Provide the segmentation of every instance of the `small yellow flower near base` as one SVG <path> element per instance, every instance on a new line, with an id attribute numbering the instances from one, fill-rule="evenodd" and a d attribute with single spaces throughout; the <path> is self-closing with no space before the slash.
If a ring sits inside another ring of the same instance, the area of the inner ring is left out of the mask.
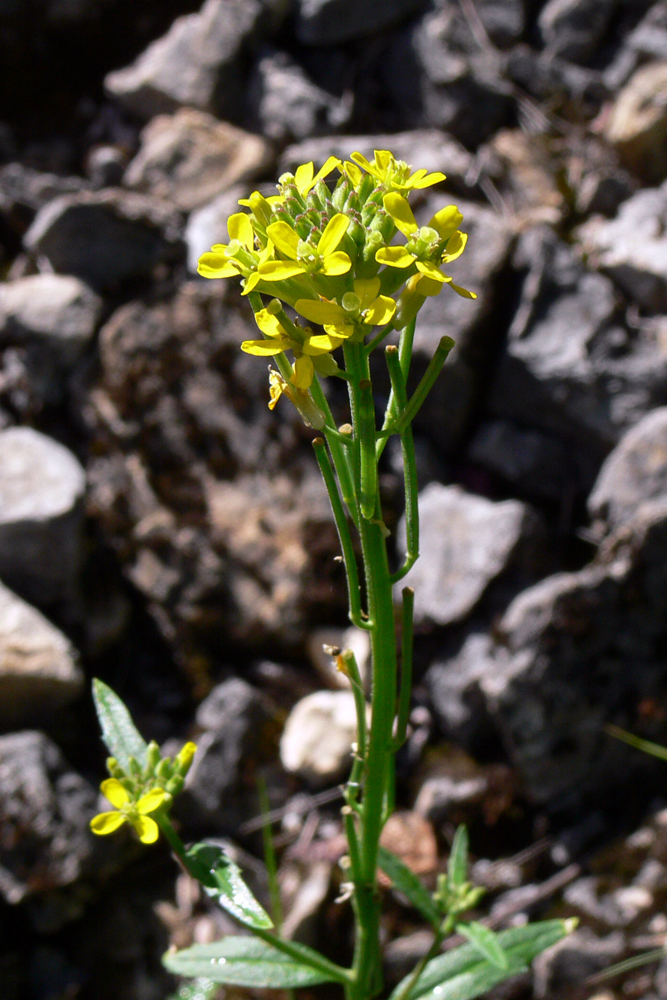
<path id="1" fill-rule="evenodd" d="M 91 820 L 90 825 L 92 832 L 98 835 L 108 835 L 127 822 L 132 825 L 142 842 L 146 844 L 154 843 L 158 839 L 159 831 L 157 823 L 147 815 L 158 809 L 169 796 L 163 789 L 157 788 L 150 791 L 136 802 L 132 802 L 128 793 L 119 780 L 114 777 L 102 782 L 100 787 L 103 794 L 117 810 L 99 814 Z"/>

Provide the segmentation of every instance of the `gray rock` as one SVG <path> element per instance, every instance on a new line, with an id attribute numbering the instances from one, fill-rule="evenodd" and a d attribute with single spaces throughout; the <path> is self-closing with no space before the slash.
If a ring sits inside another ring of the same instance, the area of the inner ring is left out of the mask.
<path id="1" fill-rule="evenodd" d="M 81 528 L 85 473 L 75 456 L 61 444 L 28 427 L 15 427 L 0 431 L 0 578 L 23 597 L 40 605 L 55 604 L 72 598 L 76 584 L 82 552 Z"/>
<path id="2" fill-rule="evenodd" d="M 345 97 L 336 98 L 319 87 L 308 77 L 304 70 L 285 53 L 279 52 L 262 57 L 257 63 L 253 80 L 250 85 L 249 104 L 260 131 L 269 138 L 281 144 L 339 130 L 348 122 L 352 111 L 351 100 Z"/>
<path id="3" fill-rule="evenodd" d="M 293 708 L 286 722 L 280 743 L 280 757 L 285 770 L 291 773 L 297 773 L 314 787 L 332 784 L 345 775 L 352 763 L 352 745 L 356 738 L 357 729 L 354 696 L 350 691 L 318 691 L 300 700 Z"/>
<path id="4" fill-rule="evenodd" d="M 24 239 L 25 248 L 33 255 L 45 257 L 55 272 L 76 275 L 97 290 L 111 290 L 128 280 L 148 277 L 157 264 L 177 257 L 180 253 L 180 218 L 169 205 L 141 195 L 111 189 L 103 192 L 60 197 L 50 202 L 38 213 Z"/>
<path id="5" fill-rule="evenodd" d="M 85 170 L 92 187 L 96 190 L 108 187 L 115 187 L 120 185 L 127 165 L 128 153 L 117 145 L 100 145 L 93 148 L 87 155 L 85 161 Z"/>
<path id="6" fill-rule="evenodd" d="M 648 12 L 627 38 L 625 44 L 627 48 L 642 57 L 663 60 L 667 59 L 667 0 L 660 0 L 652 3 Z"/>
<path id="7" fill-rule="evenodd" d="M 151 44 L 130 67 L 110 72 L 105 79 L 106 91 L 139 117 L 149 119 L 157 114 L 170 113 L 181 107 L 191 106 L 206 111 L 228 115 L 234 111 L 242 94 L 239 60 L 245 45 L 256 30 L 263 6 L 258 0 L 206 0 L 200 12 L 177 18 L 166 35 Z"/>
<path id="8" fill-rule="evenodd" d="M 253 179 L 269 165 L 271 156 L 268 146 L 260 137 L 243 131 L 225 122 L 220 122 L 205 112 L 184 107 L 174 114 L 157 116 L 142 131 L 140 149 L 125 173 L 124 182 L 126 186 L 171 202 L 186 212 L 199 207 L 236 184 Z"/>
<path id="9" fill-rule="evenodd" d="M 577 468 L 570 460 L 569 450 L 559 438 L 534 429 L 524 429 L 509 421 L 497 420 L 483 423 L 474 436 L 467 451 L 467 456 L 470 461 L 500 476 L 518 490 L 521 495 L 533 498 L 559 500 L 566 494 L 571 494 L 578 486 Z"/>
<path id="10" fill-rule="evenodd" d="M 534 996 L 541 1000 L 560 991 L 576 988 L 580 983 L 596 973 L 606 969 L 621 957 L 625 950 L 625 942 L 622 934 L 618 932 L 599 939 L 589 928 L 583 927 L 570 934 L 562 941 L 543 952 L 533 963 Z"/>
<path id="11" fill-rule="evenodd" d="M 578 229 L 578 236 L 584 249 L 590 256 L 593 264 L 605 271 L 628 296 L 649 312 L 667 313 L 667 237 L 664 232 L 667 221 L 667 184 L 662 187 L 640 191 L 622 204 L 617 217 L 610 221 L 593 218 Z"/>
<path id="12" fill-rule="evenodd" d="M 421 787 L 414 806 L 416 812 L 436 825 L 441 824 L 452 810 L 478 803 L 484 796 L 488 789 L 488 782 L 484 776 L 464 778 L 457 778 L 450 776 L 440 776 L 427 779 Z"/>
<path id="13" fill-rule="evenodd" d="M 470 190 L 465 180 L 471 168 L 472 156 L 447 134 L 435 129 L 422 129 L 389 135 L 374 135 L 315 138 L 289 146 L 282 153 L 279 162 L 279 172 L 294 171 L 298 165 L 312 160 L 316 166 L 322 165 L 331 154 L 343 160 L 347 159 L 351 151 L 358 151 L 372 161 L 375 149 L 390 149 L 397 159 L 403 160 L 417 169 L 425 169 L 429 172 L 441 171 L 447 175 L 446 187 L 460 193 Z"/>
<path id="14" fill-rule="evenodd" d="M 267 713 L 264 701 L 259 692 L 240 678 L 233 678 L 216 686 L 198 707 L 196 715 L 196 723 L 203 729 L 222 732 L 228 735 L 231 729 L 237 728 L 247 734 L 266 721 Z"/>
<path id="15" fill-rule="evenodd" d="M 2 821 L 3 837 L 0 847 L 0 894 L 11 905 L 70 886 L 84 875 L 90 873 L 99 859 L 99 848 L 87 825 L 96 811 L 97 793 L 88 782 L 70 768 L 56 745 L 40 732 L 26 731 L 0 737 L 0 817 Z"/>
<path id="16" fill-rule="evenodd" d="M 480 20 L 487 34 L 493 43 L 500 48 L 506 48 L 519 41 L 526 28 L 526 13 L 529 7 L 523 0 L 478 0 L 475 6 Z"/>
<path id="17" fill-rule="evenodd" d="M 637 70 L 618 95 L 605 124 L 604 134 L 608 142 L 617 150 L 623 164 L 647 184 L 658 184 L 667 177 L 667 155 L 665 151 L 667 143 L 667 59 L 643 66 Z"/>
<path id="18" fill-rule="evenodd" d="M 303 44 L 329 46 L 365 37 L 393 24 L 423 8 L 425 0 L 367 0 L 362 7 L 354 0 L 298 0 L 296 26 L 297 37 Z"/>
<path id="19" fill-rule="evenodd" d="M 618 302 L 612 282 L 604 276 L 586 269 L 568 246 L 558 240 L 549 229 L 538 229 L 523 235 L 514 259 L 515 267 L 526 269 L 520 301 L 491 389 L 488 406 L 494 415 L 556 434 L 568 445 L 582 489 L 590 489 L 600 463 L 627 428 L 664 400 L 667 389 L 667 364 L 654 338 L 645 330 L 632 333 L 617 319 Z"/>
<path id="20" fill-rule="evenodd" d="M 429 694 L 429 702 L 440 729 L 444 737 L 466 747 L 474 746 L 481 739 L 492 732 L 492 724 L 480 688 L 480 682 L 485 673 L 493 669 L 494 663 L 492 656 L 493 643 L 488 635 L 481 633 L 474 633 L 467 637 L 458 653 L 434 661 L 423 678 Z"/>
<path id="21" fill-rule="evenodd" d="M 532 96 L 541 101 L 556 101 L 574 105 L 577 114 L 591 117 L 596 114 L 609 95 L 606 79 L 599 71 L 574 64 L 545 52 L 537 52 L 527 44 L 519 44 L 508 54 L 505 69 L 508 78 L 523 88 Z M 544 126 L 544 120 L 540 123 L 538 115 L 537 128 L 541 131 Z"/>
<path id="22" fill-rule="evenodd" d="M 608 530 L 615 530 L 633 517 L 639 505 L 645 501 L 667 497 L 667 408 L 663 407 L 648 414 L 634 427 L 630 429 L 604 463 L 588 501 L 589 515 Z"/>
<path id="23" fill-rule="evenodd" d="M 538 25 L 548 53 L 574 63 L 585 63 L 594 52 L 602 39 L 621 0 L 550 0 L 539 14 Z"/>
<path id="24" fill-rule="evenodd" d="M 86 189 L 88 185 L 80 177 L 61 177 L 54 174 L 41 172 L 17 163 L 10 163 L 0 169 L 0 218 L 16 236 L 22 237 L 39 209 L 55 198 L 65 195 L 75 194 Z"/>
<path id="25" fill-rule="evenodd" d="M 36 610 L 0 584 L 0 725 L 4 728 L 17 728 L 42 724 L 81 693 L 84 681 L 83 674 L 78 665 L 76 652 L 67 638 Z"/>
<path id="26" fill-rule="evenodd" d="M 491 653 L 495 662 L 480 679 L 480 687 L 528 795 L 542 803 L 567 795 L 576 798 L 609 789 L 622 773 L 627 781 L 633 769 L 651 766 L 639 755 L 630 756 L 603 731 L 610 720 L 624 728 L 636 729 L 636 715 L 641 699 L 658 697 L 666 676 L 662 651 L 665 638 L 666 605 L 667 503 L 655 500 L 639 507 L 634 519 L 609 539 L 594 563 L 578 572 L 554 575 L 522 593 L 512 603 L 497 628 L 498 644 Z"/>
<path id="27" fill-rule="evenodd" d="M 44 348 L 46 354 L 51 356 L 64 367 L 69 367 L 90 343 L 102 311 L 102 301 L 88 286 L 75 277 L 50 274 L 42 274 L 0 284 L 0 343 L 33 343 Z"/>
<path id="28" fill-rule="evenodd" d="M 227 224 L 229 216 L 239 211 L 239 199 L 248 194 L 243 186 L 236 186 L 218 196 L 189 215 L 184 236 L 187 249 L 187 257 L 188 269 L 191 274 L 196 274 L 199 257 L 210 249 L 214 244 L 224 242 L 227 238 Z"/>
<path id="29" fill-rule="evenodd" d="M 421 557 L 400 584 L 415 588 L 415 621 L 446 625 L 462 620 L 469 615 L 491 582 L 508 569 L 531 528 L 531 514 L 526 505 L 513 500 L 496 503 L 465 492 L 458 487 L 431 483 L 420 493 L 419 504 L 421 531 L 420 543 Z M 406 540 L 405 523 L 403 519 L 398 527 L 397 540 L 399 551 L 405 551 Z"/>

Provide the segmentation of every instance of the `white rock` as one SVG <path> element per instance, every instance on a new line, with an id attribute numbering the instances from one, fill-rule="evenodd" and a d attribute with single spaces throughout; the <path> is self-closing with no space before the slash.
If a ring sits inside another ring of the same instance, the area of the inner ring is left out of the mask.
<path id="1" fill-rule="evenodd" d="M 335 658 L 324 647 L 337 647 L 342 650 L 351 649 L 354 654 L 364 687 L 370 683 L 371 659 L 370 634 L 355 627 L 350 627 L 346 629 L 338 628 L 316 629 L 307 639 L 307 652 L 313 665 L 323 681 L 331 687 L 344 690 L 350 690 L 350 683 L 346 675 L 337 669 Z"/>
<path id="2" fill-rule="evenodd" d="M 0 284 L 0 340 L 11 340 L 18 343 L 29 341 L 42 343 L 65 363 L 74 362 L 91 340 L 102 309 L 102 301 L 85 283 L 73 276 L 44 273 Z"/>
<path id="3" fill-rule="evenodd" d="M 357 733 L 354 697 L 350 691 L 319 691 L 305 697 L 295 705 L 287 720 L 280 743 L 280 753 L 282 764 L 287 771 L 299 774 L 314 786 L 330 784 L 341 778 L 352 763 L 351 748 Z"/>
<path id="4" fill-rule="evenodd" d="M 47 605 L 68 599 L 74 587 L 81 557 L 81 540 L 80 535 L 83 499 L 85 487 L 85 472 L 76 458 L 67 448 L 50 438 L 28 427 L 15 427 L 0 431 L 0 578 L 28 600 Z"/>
<path id="5" fill-rule="evenodd" d="M 209 251 L 214 244 L 228 242 L 227 223 L 230 216 L 240 210 L 238 200 L 246 194 L 245 188 L 239 185 L 223 193 L 190 214 L 185 232 L 188 269 L 192 274 L 196 273 L 199 259 L 202 254 Z"/>
<path id="6" fill-rule="evenodd" d="M 77 663 L 77 654 L 69 640 L 39 612 L 0 583 L 0 723 L 14 727 L 38 724 L 78 695 L 82 689 L 84 677 Z"/>

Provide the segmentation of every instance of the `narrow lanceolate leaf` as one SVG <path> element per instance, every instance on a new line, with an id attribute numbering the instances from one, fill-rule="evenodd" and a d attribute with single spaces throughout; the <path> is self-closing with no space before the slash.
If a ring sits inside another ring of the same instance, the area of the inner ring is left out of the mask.
<path id="1" fill-rule="evenodd" d="M 185 862 L 191 874 L 201 882 L 207 894 L 239 921 L 251 928 L 268 929 L 273 927 L 272 920 L 244 882 L 239 867 L 217 846 L 203 843 L 192 846 L 186 853 Z"/>
<path id="2" fill-rule="evenodd" d="M 482 957 L 475 946 L 467 944 L 437 957 L 430 961 L 405 1000 L 473 1000 L 507 979 L 526 970 L 533 959 L 547 948 L 557 943 L 573 929 L 575 923 L 571 921 L 553 920 L 531 924 L 501 932 L 498 936 L 498 943 L 507 957 L 507 967 L 502 969 Z M 410 979 L 409 975 L 391 994 L 390 1000 L 400 995 Z"/>
<path id="3" fill-rule="evenodd" d="M 378 859 L 380 868 L 391 880 L 395 888 L 406 896 L 409 901 L 422 915 L 428 922 L 437 927 L 442 922 L 442 917 L 431 895 L 416 874 L 409 869 L 401 860 L 385 848 L 380 845 Z"/>
<path id="4" fill-rule="evenodd" d="M 448 861 L 448 874 L 451 886 L 458 888 L 462 886 L 467 881 L 468 873 L 468 857 L 469 841 L 466 826 L 460 825 L 456 831 L 452 845 Z"/>
<path id="5" fill-rule="evenodd" d="M 188 983 L 183 983 L 179 988 L 177 993 L 169 996 L 166 1000 L 212 1000 L 218 992 L 218 984 L 214 982 L 207 976 L 200 976 Z"/>
<path id="6" fill-rule="evenodd" d="M 104 742 L 111 756 L 115 758 L 124 770 L 128 772 L 130 757 L 134 757 L 143 768 L 146 762 L 147 745 L 135 726 L 128 710 L 123 702 L 108 685 L 98 679 L 93 679 L 93 696 Z"/>
<path id="7" fill-rule="evenodd" d="M 490 963 L 500 969 L 505 970 L 508 966 L 508 959 L 500 944 L 497 936 L 492 930 L 477 922 L 472 921 L 466 924 L 459 924 L 456 928 L 457 932 L 466 938 L 475 947 L 482 957 L 487 959 Z"/>
<path id="8" fill-rule="evenodd" d="M 229 936 L 215 943 L 196 945 L 178 952 L 164 954 L 163 965 L 172 973 L 187 977 L 203 977 L 219 984 L 229 984 L 252 988 L 270 987 L 288 989 L 315 985 L 333 980 L 325 974 L 299 962 L 261 940 L 248 936 Z"/>

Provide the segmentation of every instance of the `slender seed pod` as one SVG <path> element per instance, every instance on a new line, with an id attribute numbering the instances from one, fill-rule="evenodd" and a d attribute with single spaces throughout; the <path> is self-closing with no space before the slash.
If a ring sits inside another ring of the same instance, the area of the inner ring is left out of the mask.
<path id="1" fill-rule="evenodd" d="M 375 517 L 378 484 L 377 477 L 375 412 L 372 389 L 372 384 L 369 380 L 365 379 L 359 382 L 359 412 L 361 461 L 360 478 L 360 506 L 362 514 L 367 520 Z"/>

